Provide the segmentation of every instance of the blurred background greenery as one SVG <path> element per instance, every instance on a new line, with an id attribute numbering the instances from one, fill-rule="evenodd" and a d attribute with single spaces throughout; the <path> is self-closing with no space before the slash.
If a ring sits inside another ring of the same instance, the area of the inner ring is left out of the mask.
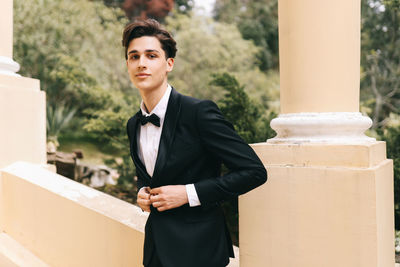
<path id="1" fill-rule="evenodd" d="M 178 44 L 178 52 L 174 70 L 169 77 L 169 83 L 182 93 L 216 101 L 225 115 L 247 143 L 262 142 L 275 135 L 268 122 L 279 113 L 279 69 L 277 0 L 219 0 L 211 1 L 210 11 L 199 9 L 200 1 L 180 0 L 14 0 L 14 59 L 21 64 L 21 75 L 39 79 L 47 97 L 47 127 L 48 139 L 60 143 L 59 150 L 69 152 L 78 149 L 82 150 L 87 163 L 107 165 L 118 170 L 120 175 L 117 186 L 107 185 L 99 189 L 133 203 L 136 199 L 135 170 L 129 156 L 129 148 L 125 127 L 127 121 L 138 109 L 141 97 L 128 79 L 121 41 L 122 30 L 128 22 L 137 18 L 156 18 L 172 33 Z M 372 118 L 374 124 L 367 134 L 387 142 L 388 157 L 394 159 L 395 173 L 395 207 L 396 229 L 400 229 L 400 92 L 399 88 L 400 80 L 400 7 L 399 0 L 362 0 L 361 73 L 361 111 Z M 237 200 L 224 204 L 234 241 L 237 243 Z"/>

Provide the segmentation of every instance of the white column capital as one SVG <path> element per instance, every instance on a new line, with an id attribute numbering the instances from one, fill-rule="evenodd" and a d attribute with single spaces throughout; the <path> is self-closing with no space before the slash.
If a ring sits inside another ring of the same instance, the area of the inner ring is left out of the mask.
<path id="1" fill-rule="evenodd" d="M 358 112 L 323 112 L 319 113 L 295 113 L 281 114 L 276 118 L 271 121 L 271 128 L 277 132 L 277 136 L 266 141 L 269 143 L 352 143 L 350 144 L 359 143 L 372 142 L 376 141 L 375 138 L 367 137 L 364 133 L 372 124 L 372 120 Z"/>
<path id="2" fill-rule="evenodd" d="M 20 65 L 12 59 L 8 57 L 2 56 L 0 56 L 0 74 L 1 74 L 20 77 L 20 75 L 15 72 L 18 72 L 20 68 Z"/>

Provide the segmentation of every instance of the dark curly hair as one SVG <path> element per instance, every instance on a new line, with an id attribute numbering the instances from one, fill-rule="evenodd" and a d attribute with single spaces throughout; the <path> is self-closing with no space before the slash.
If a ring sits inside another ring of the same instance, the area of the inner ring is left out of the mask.
<path id="1" fill-rule="evenodd" d="M 125 57 L 127 60 L 127 50 L 130 43 L 133 39 L 138 38 L 145 36 L 152 36 L 157 38 L 161 44 L 161 46 L 165 53 L 167 58 L 174 58 L 176 54 L 177 50 L 176 45 L 176 41 L 172 37 L 170 33 L 164 29 L 162 27 L 159 22 L 153 19 L 148 19 L 144 20 L 137 20 L 133 22 L 128 24 L 125 28 L 123 32 L 123 36 L 122 43 L 123 47 L 125 47 Z"/>

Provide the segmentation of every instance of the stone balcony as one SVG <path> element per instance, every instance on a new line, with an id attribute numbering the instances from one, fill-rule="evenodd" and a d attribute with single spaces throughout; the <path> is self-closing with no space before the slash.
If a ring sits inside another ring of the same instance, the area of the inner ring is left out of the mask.
<path id="1" fill-rule="evenodd" d="M 142 212 L 140 208 L 59 175 L 39 165 L 23 162 L 17 162 L 1 170 L 0 179 L 0 267 L 7 267 L 17 266 L 21 267 L 64 266 L 94 266 L 98 267 L 123 266 L 142 266 L 142 248 L 144 236 L 144 227 L 148 213 Z M 239 248 L 235 248 L 236 259 L 231 259 L 231 267 L 238 266 Z"/>

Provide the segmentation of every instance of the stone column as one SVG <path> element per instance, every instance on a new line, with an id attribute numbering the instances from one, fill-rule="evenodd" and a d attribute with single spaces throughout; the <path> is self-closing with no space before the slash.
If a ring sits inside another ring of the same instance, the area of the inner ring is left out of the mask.
<path id="1" fill-rule="evenodd" d="M 277 132 L 277 136 L 253 147 L 267 168 L 269 176 L 267 184 L 239 198 L 240 267 L 262 266 L 331 267 L 381 267 L 394 266 L 393 166 L 391 160 L 386 159 L 386 144 L 364 135 L 372 123 L 370 119 L 359 112 L 360 46 L 360 0 L 279 0 L 279 24 L 281 95 L 281 114 L 271 122 L 271 127 Z"/>
<path id="2" fill-rule="evenodd" d="M 360 0 L 340 0 L 333 2 L 325 0 L 320 1 L 314 0 L 279 0 L 280 79 L 281 83 L 281 115 L 270 124 L 277 133 L 277 137 L 268 141 L 272 143 L 289 142 L 355 142 L 374 141 L 363 134 L 371 125 L 373 121 L 359 113 L 360 48 Z"/>
<path id="3" fill-rule="evenodd" d="M 13 45 L 13 0 L 2 0 L 0 12 L 0 34 L 1 38 L 0 47 L 0 74 L 3 74 L 15 76 L 20 76 L 16 73 L 19 69 L 19 64 L 12 59 L 13 53 L 12 55 Z"/>
<path id="4" fill-rule="evenodd" d="M 42 164 L 46 164 L 46 132 L 45 93 L 40 90 L 40 80 L 22 77 L 16 73 L 19 69 L 19 64 L 13 61 L 12 47 L 13 47 L 13 0 L 1 0 L 0 3 L 0 169 L 16 161 L 25 161 Z"/>
<path id="5" fill-rule="evenodd" d="M 359 112 L 360 49 L 360 0 L 313 1 L 307 0 L 279 0 L 279 31 L 280 53 L 281 97 L 281 113 L 322 112 Z"/>

